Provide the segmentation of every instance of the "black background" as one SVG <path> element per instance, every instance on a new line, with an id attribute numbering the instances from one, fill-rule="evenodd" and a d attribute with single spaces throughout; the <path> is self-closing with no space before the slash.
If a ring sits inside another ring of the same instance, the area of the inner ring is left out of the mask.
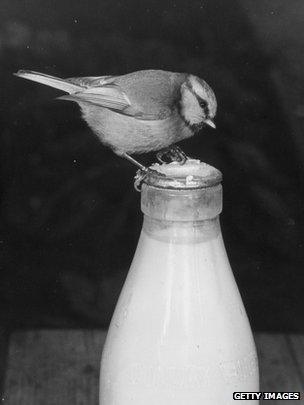
<path id="1" fill-rule="evenodd" d="M 0 246 L 1 250 L 0 311 L 2 322 L 13 327 L 44 326 L 66 327 L 107 325 L 134 253 L 141 227 L 140 195 L 133 190 L 134 167 L 102 146 L 80 118 L 78 107 L 71 103 L 54 101 L 61 93 L 53 89 L 16 78 L 11 74 L 21 68 L 36 70 L 63 77 L 93 75 L 118 74 L 149 68 L 191 72 L 204 78 L 216 92 L 219 106 L 216 131 L 209 129 L 180 145 L 186 153 L 219 168 L 224 174 L 224 211 L 222 215 L 222 227 L 227 250 L 254 330 L 303 331 L 303 239 L 304 217 L 302 198 L 304 145 L 303 134 L 304 104 L 303 100 L 304 36 L 302 25 L 304 6 L 301 1 L 265 0 L 239 0 L 173 1 L 165 0 L 95 1 L 77 2 L 70 0 L 1 0 L 0 52 L 1 92 L 1 205 Z M 153 154 L 140 157 L 145 164 L 153 161 Z"/>

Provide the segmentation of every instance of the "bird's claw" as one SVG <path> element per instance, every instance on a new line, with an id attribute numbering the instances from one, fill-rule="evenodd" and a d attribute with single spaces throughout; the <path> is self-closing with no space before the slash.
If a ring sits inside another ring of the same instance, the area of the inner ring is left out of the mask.
<path id="1" fill-rule="evenodd" d="M 153 169 L 147 168 L 143 169 L 139 169 L 136 173 L 134 180 L 134 187 L 136 191 L 141 192 L 142 183 L 144 182 L 148 175 L 154 175 L 164 177 L 166 177 L 166 175 L 157 171 Z"/>
<path id="2" fill-rule="evenodd" d="M 186 162 L 188 158 L 186 154 L 179 147 L 175 145 L 174 145 L 170 147 L 162 150 L 157 153 L 156 156 L 158 161 L 163 164 L 170 163 L 175 161 L 181 164 L 182 166 Z"/>

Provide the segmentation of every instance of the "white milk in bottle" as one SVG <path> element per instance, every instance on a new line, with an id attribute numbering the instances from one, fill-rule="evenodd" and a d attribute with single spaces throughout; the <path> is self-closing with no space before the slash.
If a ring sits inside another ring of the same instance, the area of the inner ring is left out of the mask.
<path id="1" fill-rule="evenodd" d="M 198 161 L 189 160 L 184 166 L 174 163 L 155 167 L 168 176 L 163 177 L 152 174 L 145 179 L 141 194 L 141 205 L 144 216 L 143 227 L 134 258 L 115 310 L 110 326 L 102 356 L 100 383 L 100 405 L 223 405 L 234 404 L 233 392 L 253 392 L 259 390 L 258 366 L 255 346 L 246 313 L 224 247 L 219 221 L 222 203 L 221 173 L 214 168 Z M 258 400 L 246 401 L 239 400 L 238 404 L 257 404 Z"/>

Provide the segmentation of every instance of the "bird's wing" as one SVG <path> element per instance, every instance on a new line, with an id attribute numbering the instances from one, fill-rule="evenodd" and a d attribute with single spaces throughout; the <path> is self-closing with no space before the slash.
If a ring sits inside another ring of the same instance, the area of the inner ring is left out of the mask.
<path id="1" fill-rule="evenodd" d="M 63 100 L 67 100 L 92 104 L 98 106 L 115 110 L 120 111 L 124 110 L 131 105 L 129 100 L 125 93 L 120 90 L 118 86 L 105 85 L 107 86 L 94 87 L 90 87 L 81 91 L 72 94 L 59 97 L 57 98 Z"/>
<path id="2" fill-rule="evenodd" d="M 65 79 L 49 75 L 42 73 L 29 70 L 19 70 L 15 75 L 19 77 L 34 81 L 48 86 L 53 87 L 71 94 L 77 92 L 81 91 L 87 88 L 105 85 L 112 83 L 116 76 L 109 76 L 87 77 L 81 77 L 67 78 Z"/>
<path id="3" fill-rule="evenodd" d="M 72 99 L 74 97 L 74 101 L 81 101 L 75 99 L 76 96 L 80 96 L 84 102 L 89 102 L 96 105 L 112 109 L 121 114 L 127 115 L 139 120 L 162 120 L 168 118 L 176 110 L 180 95 L 180 85 L 185 79 L 184 74 L 178 74 L 157 70 L 147 70 L 143 71 L 139 71 L 120 76 L 107 76 L 89 77 L 71 78 L 66 80 L 75 85 L 80 85 L 86 88 L 81 94 L 74 94 L 69 97 L 62 97 L 66 99 Z M 124 103 L 127 99 L 128 105 Z M 109 89 L 107 94 L 105 89 Z"/>
<path id="4" fill-rule="evenodd" d="M 121 90 L 120 86 L 113 84 L 105 84 L 100 86 L 91 86 L 81 91 L 59 97 L 58 99 L 78 102 L 82 102 L 110 109 L 121 114 L 133 117 L 140 120 L 159 120 L 167 118 L 171 114 L 171 110 L 165 106 L 157 111 L 143 111 L 138 107 L 133 105 L 126 94 L 126 93 Z M 99 82 L 102 79 L 98 78 Z M 76 82 L 72 83 L 76 85 Z"/>
<path id="5" fill-rule="evenodd" d="M 115 76 L 111 76 L 110 75 L 106 76 L 98 76 L 78 77 L 66 78 L 65 80 L 68 82 L 85 88 L 96 87 L 112 83 L 115 79 Z"/>
<path id="6" fill-rule="evenodd" d="M 172 97 L 172 90 L 169 85 L 170 81 L 171 73 L 160 71 L 142 71 L 120 76 L 102 76 L 74 77 L 64 79 L 28 70 L 19 70 L 16 75 L 23 78 L 41 83 L 61 90 L 70 94 L 57 98 L 78 102 L 82 102 L 110 109 L 118 113 L 129 116 L 139 120 L 163 120 L 169 117 L 172 113 L 174 105 L 173 102 L 176 97 Z"/>

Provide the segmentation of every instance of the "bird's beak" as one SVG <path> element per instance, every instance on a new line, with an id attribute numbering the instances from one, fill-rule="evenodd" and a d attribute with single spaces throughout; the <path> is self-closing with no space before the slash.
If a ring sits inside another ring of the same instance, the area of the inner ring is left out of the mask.
<path id="1" fill-rule="evenodd" d="M 216 125 L 215 124 L 211 119 L 208 119 L 204 121 L 204 123 L 215 129 L 216 129 Z"/>

